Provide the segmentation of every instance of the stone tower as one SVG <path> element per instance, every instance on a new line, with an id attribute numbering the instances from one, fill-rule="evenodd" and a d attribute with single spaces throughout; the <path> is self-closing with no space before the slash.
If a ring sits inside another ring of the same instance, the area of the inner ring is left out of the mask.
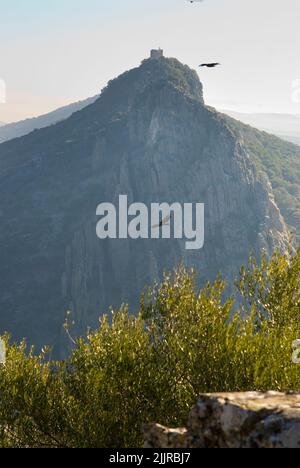
<path id="1" fill-rule="evenodd" d="M 163 51 L 160 47 L 159 49 L 152 49 L 151 52 L 150 56 L 152 60 L 157 60 L 163 57 L 164 55 L 163 56 Z"/>

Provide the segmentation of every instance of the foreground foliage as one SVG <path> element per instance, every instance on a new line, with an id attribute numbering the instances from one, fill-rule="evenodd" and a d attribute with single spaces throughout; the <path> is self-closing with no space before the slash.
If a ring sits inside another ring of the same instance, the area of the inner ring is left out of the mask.
<path id="1" fill-rule="evenodd" d="M 143 422 L 156 421 L 169 426 L 185 424 L 188 411 L 200 392 L 263 390 L 300 390 L 300 367 L 291 362 L 292 344 L 300 335 L 299 319 L 300 307 L 300 250 L 296 255 L 286 256 L 274 255 L 270 261 L 264 258 L 259 266 L 253 259 L 241 272 L 238 287 L 242 299 L 237 307 L 233 299 L 223 299 L 225 286 L 220 278 L 200 291 L 196 291 L 196 279 L 193 272 L 180 267 L 142 297 L 139 315 L 135 319 L 124 307 L 110 318 L 103 317 L 97 330 L 78 340 L 68 360 L 60 363 L 50 362 L 47 349 L 36 357 L 33 351 L 27 352 L 25 343 L 10 345 L 7 336 L 7 363 L 0 368 L 0 447 L 134 447 L 142 445 L 141 430 Z"/>

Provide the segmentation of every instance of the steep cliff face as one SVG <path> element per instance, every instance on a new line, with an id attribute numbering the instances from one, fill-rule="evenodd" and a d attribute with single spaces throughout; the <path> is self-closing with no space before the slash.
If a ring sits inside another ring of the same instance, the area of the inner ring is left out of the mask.
<path id="1" fill-rule="evenodd" d="M 200 270 L 200 283 L 212 279 L 220 270 L 228 280 L 235 275 L 239 266 L 246 261 L 250 251 L 259 252 L 263 247 L 267 252 L 286 247 L 288 236 L 287 229 L 273 196 L 272 189 L 266 176 L 258 173 L 245 148 L 243 140 L 218 113 L 204 106 L 201 84 L 196 73 L 173 59 L 147 60 L 138 68 L 126 73 L 109 84 L 97 101 L 65 121 L 0 146 L 0 195 L 1 243 L 0 328 L 12 331 L 15 337 L 26 337 L 38 344 L 49 343 L 59 346 L 61 327 L 65 310 L 73 311 L 79 332 L 97 324 L 98 318 L 111 305 L 117 306 L 127 301 L 135 312 L 139 295 L 144 286 L 160 278 L 163 270 L 171 268 L 181 261 Z M 158 202 L 205 203 L 205 247 L 198 251 L 186 251 L 185 240 L 164 239 L 152 240 L 141 239 L 99 240 L 96 235 L 96 206 L 102 202 L 118 203 L 119 194 L 126 194 L 129 202 Z"/>

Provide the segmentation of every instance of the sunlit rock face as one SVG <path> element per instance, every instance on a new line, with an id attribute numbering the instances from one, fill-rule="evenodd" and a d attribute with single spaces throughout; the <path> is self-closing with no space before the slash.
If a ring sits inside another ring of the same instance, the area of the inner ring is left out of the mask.
<path id="1" fill-rule="evenodd" d="M 170 429 L 157 424 L 150 424 L 144 427 L 145 448 L 281 448 L 300 448 L 300 394 L 286 394 L 274 392 L 261 393 L 257 392 L 246 392 L 244 393 L 229 393 L 201 395 L 196 406 L 192 408 L 188 420 L 187 428 Z"/>

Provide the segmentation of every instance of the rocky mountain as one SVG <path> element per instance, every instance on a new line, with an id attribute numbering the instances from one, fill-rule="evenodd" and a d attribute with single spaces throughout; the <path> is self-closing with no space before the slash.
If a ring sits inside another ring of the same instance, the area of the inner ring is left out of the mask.
<path id="1" fill-rule="evenodd" d="M 131 311 L 136 312 L 139 294 L 145 286 L 160 278 L 163 271 L 182 261 L 200 271 L 199 283 L 213 278 L 220 270 L 228 280 L 233 278 L 241 264 L 245 263 L 251 251 L 259 253 L 263 247 L 268 252 L 288 246 L 288 230 L 276 202 L 270 181 L 249 150 L 251 140 L 242 127 L 204 104 L 202 86 L 196 73 L 176 60 L 162 58 L 158 60 L 145 60 L 140 67 L 125 73 L 108 84 L 96 101 L 64 121 L 0 145 L 0 238 L 1 252 L 0 275 L 0 330 L 12 332 L 15 338 L 27 337 L 32 344 L 53 344 L 57 352 L 61 346 L 62 326 L 66 310 L 72 310 L 78 332 L 97 325 L 99 316 L 112 305 L 117 307 L 123 302 L 129 302 Z M 96 235 L 96 208 L 100 202 L 112 202 L 117 206 L 119 194 L 127 194 L 129 202 L 158 202 L 205 203 L 205 244 L 203 249 L 191 251 L 185 250 L 185 240 L 175 239 L 98 239 Z"/>
<path id="2" fill-rule="evenodd" d="M 99 97 L 97 96 L 95 97 L 89 98 L 58 109 L 54 111 L 44 115 L 34 118 L 30 118 L 19 122 L 8 124 L 0 124 L 0 134 L 0 144 L 15 138 L 21 137 L 26 135 L 37 129 L 45 128 L 46 127 L 55 124 L 60 121 L 64 120 L 70 117 L 73 113 L 78 111 L 82 109 L 95 101 Z"/>

